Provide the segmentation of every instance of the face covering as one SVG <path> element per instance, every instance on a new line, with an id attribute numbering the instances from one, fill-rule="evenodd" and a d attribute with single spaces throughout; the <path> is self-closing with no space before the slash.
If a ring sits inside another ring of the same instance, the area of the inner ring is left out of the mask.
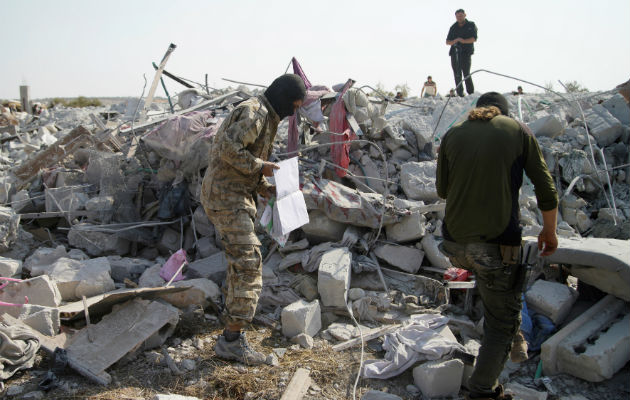
<path id="1" fill-rule="evenodd" d="M 285 74 L 274 80 L 264 93 L 265 96 L 281 119 L 294 114 L 294 107 L 293 103 L 298 100 L 303 100 L 306 95 L 306 89 L 302 78 L 295 74 Z"/>

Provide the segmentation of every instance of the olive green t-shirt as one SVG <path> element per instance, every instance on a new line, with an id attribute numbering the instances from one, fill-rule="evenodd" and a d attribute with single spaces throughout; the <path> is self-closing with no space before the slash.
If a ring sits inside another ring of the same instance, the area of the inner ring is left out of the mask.
<path id="1" fill-rule="evenodd" d="M 534 185 L 538 206 L 541 210 L 546 211 L 556 208 L 558 204 L 558 197 L 553 181 L 536 140 L 529 128 L 513 119 L 505 116 L 497 116 L 488 121 L 465 121 L 451 128 L 443 138 L 439 150 L 436 185 L 439 196 L 447 200 L 444 231 L 445 238 L 461 243 L 489 242 L 510 245 L 519 245 L 521 239 L 518 198 L 524 171 Z"/>

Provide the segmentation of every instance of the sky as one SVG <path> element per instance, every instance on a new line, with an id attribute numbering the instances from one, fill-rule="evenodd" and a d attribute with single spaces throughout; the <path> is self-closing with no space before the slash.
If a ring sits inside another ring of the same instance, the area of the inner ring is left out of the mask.
<path id="1" fill-rule="evenodd" d="M 28 1 L 0 0 L 2 40 L 0 63 L 0 99 L 18 99 L 20 85 L 29 85 L 31 98 L 88 96 L 95 97 L 140 96 L 146 78 L 148 91 L 154 76 L 153 62 L 159 63 L 171 42 L 178 46 L 167 61 L 166 70 L 179 76 L 203 83 L 207 74 L 210 87 L 236 86 L 222 78 L 267 85 L 284 72 L 293 56 L 298 59 L 311 83 L 331 86 L 351 78 L 360 86 L 378 86 L 393 92 L 396 85 L 408 84 L 411 96 L 418 95 L 428 74 L 432 76 L 442 95 L 455 86 L 445 39 L 456 9 L 464 7 L 468 19 L 478 26 L 478 39 L 472 59 L 472 70 L 484 69 L 543 85 L 551 82 L 556 90 L 563 91 L 558 81 L 575 81 L 592 91 L 612 89 L 630 78 L 630 0 L 544 0 L 513 1 L 390 0 L 332 1 L 244 0 L 168 1 L 32 0 Z M 542 91 L 536 87 L 484 72 L 473 74 L 476 91 L 513 91 L 520 83 L 526 92 Z M 169 93 L 176 94 L 185 88 L 165 77 Z M 165 95 L 159 86 L 156 96 Z"/>

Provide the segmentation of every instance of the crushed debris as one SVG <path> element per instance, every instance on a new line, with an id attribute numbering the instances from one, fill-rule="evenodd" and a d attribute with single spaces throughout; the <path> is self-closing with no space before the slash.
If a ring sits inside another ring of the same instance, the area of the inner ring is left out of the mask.
<path id="1" fill-rule="evenodd" d="M 241 85 L 235 90 L 207 91 L 185 85 L 175 104 L 155 101 L 155 89 L 161 75 L 186 83 L 163 69 L 173 46 L 159 67 L 149 96 L 107 106 L 81 108 L 40 106 L 34 114 L 3 106 L 0 123 L 0 349 L 24 348 L 22 359 L 8 359 L 0 352 L 0 371 L 8 398 L 125 398 L 318 399 L 322 398 L 413 399 L 463 395 L 479 346 L 483 313 L 475 292 L 474 276 L 453 266 L 439 250 L 445 206 L 435 188 L 437 147 L 448 128 L 464 119 L 479 96 L 410 98 L 398 102 L 377 91 L 368 92 L 351 80 L 332 87 L 311 85 L 299 114 L 281 122 L 271 158 L 276 162 L 298 156 L 300 185 L 310 222 L 280 240 L 265 226 L 256 226 L 263 257 L 263 289 L 249 337 L 255 348 L 268 354 L 266 366 L 249 367 L 216 359 L 211 347 L 217 339 L 227 261 L 220 239 L 200 204 L 201 184 L 215 133 L 234 107 L 261 92 Z M 518 200 L 530 271 L 522 330 L 530 346 L 529 360 L 520 364 L 508 363 L 501 377 L 507 391 L 528 398 L 567 398 L 580 394 L 589 398 L 626 399 L 630 390 L 630 338 L 628 328 L 630 292 L 630 113 L 626 85 L 609 91 L 566 96 L 555 93 L 507 95 L 513 117 L 527 124 L 536 136 L 560 196 L 558 224 L 559 250 L 548 258 L 537 257 L 536 237 L 543 225 L 531 183 L 525 182 Z M 296 59 L 291 62 L 305 76 Z"/>

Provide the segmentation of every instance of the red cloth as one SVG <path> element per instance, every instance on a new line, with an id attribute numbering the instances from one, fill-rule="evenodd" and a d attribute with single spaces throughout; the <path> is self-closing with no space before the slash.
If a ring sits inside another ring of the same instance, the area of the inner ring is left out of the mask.
<path id="1" fill-rule="evenodd" d="M 331 156 L 334 163 L 343 168 L 347 169 L 349 165 L 349 147 L 348 140 L 356 138 L 356 135 L 352 131 L 346 117 L 345 105 L 343 100 L 343 96 L 352 84 L 349 80 L 344 86 L 336 101 L 332 106 L 329 118 L 329 128 L 331 132 L 340 134 L 331 136 L 331 142 L 335 143 L 331 148 Z M 336 167 L 336 172 L 339 177 L 343 177 L 348 173 L 344 170 Z"/>
<path id="2" fill-rule="evenodd" d="M 454 267 L 451 267 L 446 270 L 444 274 L 444 280 L 449 281 L 467 281 L 471 274 L 469 270 L 468 272 L 467 270 Z"/>

